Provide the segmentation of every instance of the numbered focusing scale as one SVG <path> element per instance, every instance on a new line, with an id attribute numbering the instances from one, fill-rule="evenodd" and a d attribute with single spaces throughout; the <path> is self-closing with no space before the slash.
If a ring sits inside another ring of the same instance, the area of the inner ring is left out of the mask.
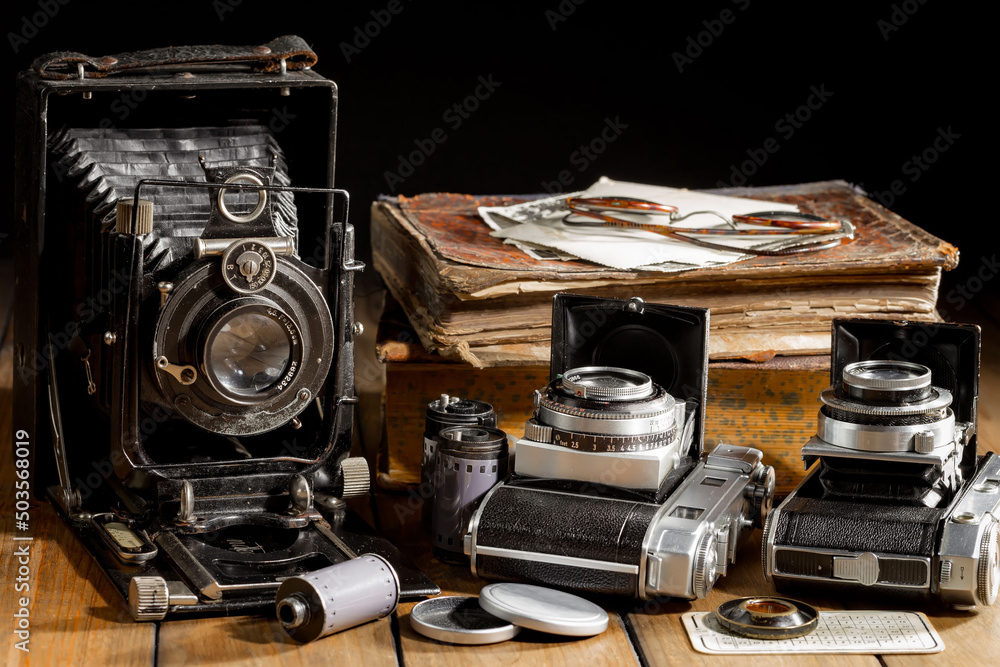
<path id="1" fill-rule="evenodd" d="M 677 434 L 675 415 L 676 400 L 644 373 L 623 368 L 592 366 L 569 370 L 536 394 L 536 416 L 525 424 L 525 439 L 588 452 L 616 453 L 645 451 L 665 447 L 674 442 Z"/>

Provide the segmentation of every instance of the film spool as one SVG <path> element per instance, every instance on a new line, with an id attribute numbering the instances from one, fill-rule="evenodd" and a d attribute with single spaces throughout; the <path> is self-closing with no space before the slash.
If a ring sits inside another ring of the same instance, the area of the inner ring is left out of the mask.
<path id="1" fill-rule="evenodd" d="M 421 517 L 424 528 L 430 533 L 432 518 L 432 501 L 435 495 L 435 463 L 438 444 L 438 436 L 441 431 L 452 426 L 467 424 L 496 427 L 496 415 L 492 405 L 486 402 L 460 398 L 443 393 L 439 398 L 428 405 L 425 415 L 425 426 L 421 464 L 421 475 L 420 496 L 425 501 Z"/>

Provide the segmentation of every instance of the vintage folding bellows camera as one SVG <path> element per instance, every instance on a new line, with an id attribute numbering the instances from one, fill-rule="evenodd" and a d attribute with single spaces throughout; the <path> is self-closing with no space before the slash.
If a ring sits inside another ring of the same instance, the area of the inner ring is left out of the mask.
<path id="1" fill-rule="evenodd" d="M 779 587 L 811 585 L 831 592 L 890 593 L 913 597 L 933 597 L 962 609 L 995 603 L 1000 585 L 1000 458 L 993 454 L 977 455 L 977 420 L 980 347 L 980 330 L 974 325 L 838 320 L 833 323 L 831 387 L 822 392 L 817 435 L 804 444 L 802 457 L 812 468 L 803 481 L 769 516 L 763 538 L 764 574 Z"/>
<path id="2" fill-rule="evenodd" d="M 760 450 L 721 444 L 703 457 L 703 431 L 707 381 L 709 312 L 705 309 L 649 304 L 638 298 L 623 300 L 560 294 L 553 299 L 551 382 L 535 394 L 536 408 L 516 446 L 513 475 L 486 494 L 471 522 L 464 544 L 474 573 L 487 578 L 544 584 L 590 592 L 650 598 L 668 596 L 689 599 L 707 596 L 755 525 L 760 526 L 769 509 L 774 489 L 774 469 L 762 464 Z"/>
<path id="3" fill-rule="evenodd" d="M 17 197 L 19 248 L 15 364 L 15 415 L 32 425 L 34 490 L 47 493 L 128 602 L 137 621 L 187 613 L 234 613 L 273 607 L 279 582 L 371 551 L 385 557 L 396 569 L 402 598 L 434 593 L 437 588 L 345 506 L 343 498 L 368 492 L 368 470 L 363 458 L 349 458 L 355 405 L 353 274 L 364 265 L 354 259 L 354 230 L 347 222 L 347 192 L 333 189 L 337 93 L 335 84 L 309 70 L 317 58 L 297 36 L 254 47 L 188 47 L 96 58 L 62 52 L 41 58 L 18 78 Z"/>

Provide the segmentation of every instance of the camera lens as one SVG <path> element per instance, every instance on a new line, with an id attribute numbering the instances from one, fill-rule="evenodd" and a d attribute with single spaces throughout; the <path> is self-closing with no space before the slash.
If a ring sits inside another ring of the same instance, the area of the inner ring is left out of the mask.
<path id="1" fill-rule="evenodd" d="M 870 453 L 907 452 L 928 453 L 954 440 L 955 415 L 949 408 L 953 395 L 943 387 L 932 386 L 932 372 L 927 366 L 913 362 L 872 359 L 847 364 L 842 371 L 842 385 L 830 387 L 822 392 L 820 397 L 824 405 L 819 414 L 818 437 L 824 442 L 840 447 Z"/>
<path id="2" fill-rule="evenodd" d="M 569 370 L 562 376 L 562 389 L 570 395 L 601 400 L 617 401 L 634 400 L 648 397 L 654 393 L 653 384 L 649 376 L 643 373 L 622 368 L 593 366 Z"/>
<path id="3" fill-rule="evenodd" d="M 855 399 L 879 402 L 910 402 L 927 398 L 930 394 L 932 374 L 929 368 L 920 364 L 902 361 L 878 360 L 868 360 L 848 364 L 843 370 L 843 387 L 846 394 Z"/>
<path id="4" fill-rule="evenodd" d="M 220 389 L 242 397 L 252 397 L 272 387 L 283 375 L 289 367 L 294 342 L 286 325 L 260 309 L 237 310 L 219 319 L 208 334 L 205 358 L 206 369 Z"/>

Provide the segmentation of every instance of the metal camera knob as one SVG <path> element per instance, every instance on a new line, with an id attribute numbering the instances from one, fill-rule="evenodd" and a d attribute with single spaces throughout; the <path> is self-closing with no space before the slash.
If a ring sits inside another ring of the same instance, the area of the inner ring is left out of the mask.
<path id="1" fill-rule="evenodd" d="M 347 457 L 341 463 L 341 467 L 344 481 L 344 485 L 342 497 L 345 498 L 362 496 L 368 493 L 370 486 L 370 473 L 367 461 L 364 457 Z"/>
<path id="2" fill-rule="evenodd" d="M 773 466 L 761 466 L 755 471 L 751 483 L 746 486 L 745 495 L 751 506 L 749 515 L 753 520 L 755 526 L 762 529 L 772 506 L 776 482 L 775 472 Z"/>
<path id="3" fill-rule="evenodd" d="M 984 532 L 981 544 L 978 567 L 978 597 L 981 604 L 989 606 L 995 603 L 1000 592 L 1000 529 L 996 522 L 991 522 Z"/>
<path id="4" fill-rule="evenodd" d="M 165 618 L 168 610 L 169 600 L 169 594 L 167 582 L 160 576 L 137 576 L 130 579 L 128 599 L 130 613 L 134 620 L 139 621 L 161 620 Z"/>
<path id="5" fill-rule="evenodd" d="M 153 224 L 153 201 L 140 199 L 138 203 L 138 210 L 134 205 L 136 201 L 132 198 L 121 198 L 116 203 L 116 216 L 115 227 L 116 231 L 124 233 L 132 233 L 136 235 L 144 235 L 152 232 Z M 135 218 L 135 228 L 132 224 L 133 214 Z"/>
<path id="6" fill-rule="evenodd" d="M 695 559 L 693 575 L 693 591 L 698 598 L 705 598 L 711 591 L 717 578 L 716 568 L 717 564 L 716 541 L 715 535 L 705 535 L 699 547 Z"/>

